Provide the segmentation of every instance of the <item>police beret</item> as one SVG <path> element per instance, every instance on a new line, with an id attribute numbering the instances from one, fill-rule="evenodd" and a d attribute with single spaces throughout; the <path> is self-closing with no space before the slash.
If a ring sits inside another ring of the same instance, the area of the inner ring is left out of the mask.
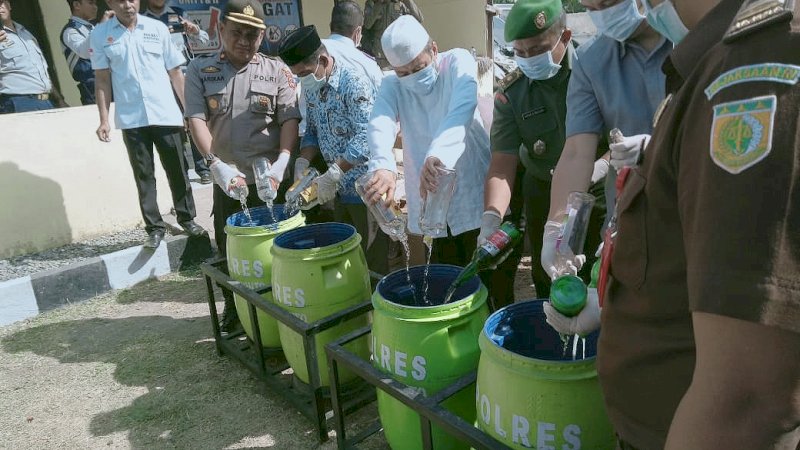
<path id="1" fill-rule="evenodd" d="M 265 21 L 265 17 L 261 3 L 255 0 L 229 0 L 226 5 L 224 11 L 224 19 L 261 29 L 266 29 Z"/>
<path id="2" fill-rule="evenodd" d="M 295 65 L 314 53 L 322 44 L 318 34 L 314 25 L 302 27 L 284 36 L 279 45 L 278 52 L 278 56 L 289 66 Z"/>
<path id="3" fill-rule="evenodd" d="M 561 0 L 518 0 L 511 9 L 506 20 L 504 34 L 507 42 L 536 36 L 545 31 L 549 28 L 558 20 L 562 13 L 562 5 Z"/>

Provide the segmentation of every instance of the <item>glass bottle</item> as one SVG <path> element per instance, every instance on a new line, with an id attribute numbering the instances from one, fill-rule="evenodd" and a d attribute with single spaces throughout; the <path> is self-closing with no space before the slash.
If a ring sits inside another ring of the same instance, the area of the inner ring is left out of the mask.
<path id="1" fill-rule="evenodd" d="M 522 233 L 510 222 L 504 222 L 498 229 L 487 238 L 486 242 L 476 249 L 470 262 L 459 274 L 450 287 L 445 298 L 445 303 L 447 303 L 452 295 L 458 287 L 479 272 L 488 269 L 493 269 L 504 260 L 510 254 L 514 247 L 522 238 Z"/>
<path id="2" fill-rule="evenodd" d="M 370 173 L 366 173 L 357 179 L 355 183 L 355 188 L 358 194 L 370 212 L 376 219 L 380 227 L 390 238 L 401 241 L 406 238 L 406 219 L 394 200 L 388 208 L 382 200 L 372 204 L 366 196 L 366 187 L 374 174 Z M 385 193 L 383 199 L 385 199 Z"/>
<path id="3" fill-rule="evenodd" d="M 580 192 L 571 192 L 568 197 L 565 220 L 562 226 L 562 232 L 557 241 L 555 266 L 558 273 L 551 286 L 550 293 L 550 302 L 553 307 L 564 315 L 570 317 L 576 315 L 582 310 L 586 303 L 588 292 L 586 284 L 578 277 L 570 273 L 569 264 L 576 255 L 582 254 L 592 208 L 595 200 L 594 196 Z"/>
<path id="4" fill-rule="evenodd" d="M 303 177 L 295 182 L 289 189 L 286 194 L 286 204 L 295 205 L 300 209 L 307 210 L 319 204 L 317 196 L 317 186 L 313 181 L 320 176 L 319 171 L 313 167 L 307 169 L 304 173 Z"/>

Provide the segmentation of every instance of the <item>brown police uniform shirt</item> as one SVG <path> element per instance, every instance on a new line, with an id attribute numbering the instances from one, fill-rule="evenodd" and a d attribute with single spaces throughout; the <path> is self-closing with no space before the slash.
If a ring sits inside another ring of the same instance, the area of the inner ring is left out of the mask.
<path id="1" fill-rule="evenodd" d="M 212 56 L 197 58 L 188 65 L 185 86 L 186 107 L 184 117 L 206 119 L 213 139 L 211 151 L 227 163 L 232 163 L 252 182 L 255 178 L 252 172 L 252 163 L 255 158 L 265 156 L 274 162 L 280 151 L 280 126 L 288 120 L 301 118 L 297 103 L 296 83 L 288 67 L 279 60 L 258 54 L 242 69 L 238 70 L 224 58 L 224 53 Z"/>
<path id="2" fill-rule="evenodd" d="M 747 36 L 723 40 L 743 0 L 722 0 L 674 51 L 665 67 L 668 85 L 674 92 L 658 122 L 642 166 L 631 172 L 619 202 L 618 235 L 611 268 L 612 280 L 602 313 L 602 329 L 599 346 L 598 369 L 609 415 L 620 438 L 639 450 L 662 449 L 675 411 L 691 380 L 695 359 L 691 312 L 705 312 L 800 332 L 800 104 L 800 6 L 795 6 L 793 21 L 762 25 Z"/>

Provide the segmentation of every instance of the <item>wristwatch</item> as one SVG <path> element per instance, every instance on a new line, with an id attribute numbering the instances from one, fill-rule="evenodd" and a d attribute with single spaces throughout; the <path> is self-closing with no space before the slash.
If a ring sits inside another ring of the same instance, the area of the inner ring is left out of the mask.
<path id="1" fill-rule="evenodd" d="M 208 153 L 203 157 L 207 165 L 211 165 L 216 158 L 217 160 L 217 156 L 212 153 Z"/>

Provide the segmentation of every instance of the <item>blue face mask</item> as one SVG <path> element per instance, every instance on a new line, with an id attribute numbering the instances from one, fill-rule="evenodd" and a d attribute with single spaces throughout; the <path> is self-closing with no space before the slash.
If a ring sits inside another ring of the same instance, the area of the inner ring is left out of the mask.
<path id="1" fill-rule="evenodd" d="M 544 53 L 526 58 L 515 54 L 515 60 L 518 66 L 526 77 L 533 80 L 546 80 L 551 78 L 557 74 L 561 68 L 561 65 L 554 62 L 552 55 L 552 51 L 559 44 L 561 37 L 552 49 Z"/>
<path id="2" fill-rule="evenodd" d="M 645 17 L 639 13 L 635 0 L 624 0 L 616 5 L 602 10 L 589 11 L 588 14 L 600 33 L 620 42 L 627 40 L 641 24 Z"/>
<path id="3" fill-rule="evenodd" d="M 310 92 L 315 91 L 319 89 L 327 83 L 325 76 L 317 79 L 316 72 L 320 65 L 320 59 L 318 59 L 317 64 L 313 72 L 305 76 L 300 79 L 302 92 Z"/>
<path id="4" fill-rule="evenodd" d="M 655 7 L 651 7 L 648 0 L 641 0 L 646 12 L 646 17 L 651 27 L 667 38 L 676 45 L 690 32 L 681 20 L 670 0 L 666 0 Z"/>
<path id="5" fill-rule="evenodd" d="M 403 87 L 416 94 L 425 95 L 429 94 L 433 89 L 438 78 L 438 73 L 436 69 L 436 64 L 435 59 L 428 66 L 421 70 L 412 74 L 404 76 L 399 78 L 400 82 Z"/>

